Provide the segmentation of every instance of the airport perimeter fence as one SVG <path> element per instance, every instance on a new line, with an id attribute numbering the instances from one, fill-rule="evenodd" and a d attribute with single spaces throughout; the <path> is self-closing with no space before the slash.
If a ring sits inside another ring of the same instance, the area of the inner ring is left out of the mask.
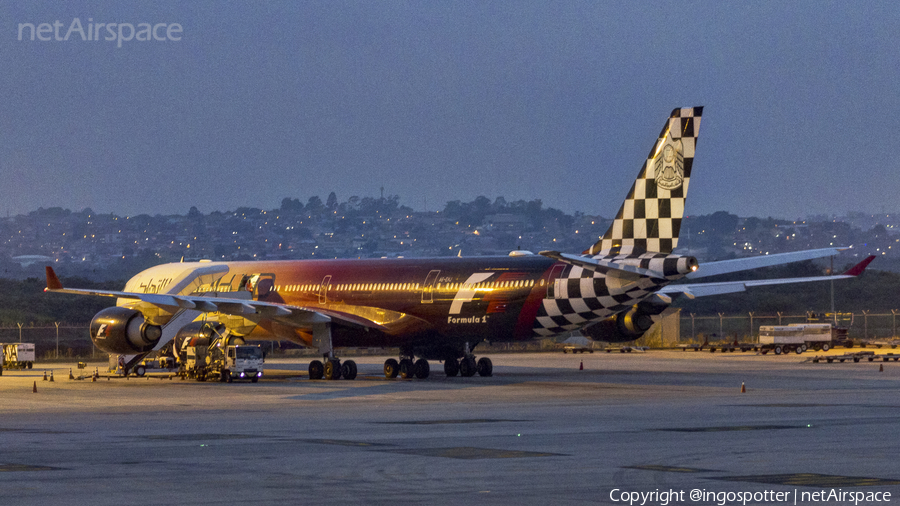
<path id="1" fill-rule="evenodd" d="M 701 316 L 681 311 L 678 316 L 678 335 L 648 335 L 637 343 L 654 347 L 688 343 L 702 343 L 706 341 L 735 341 L 749 343 L 758 341 L 759 327 L 766 325 L 784 325 L 807 322 L 807 315 L 778 313 L 772 314 L 721 314 L 714 316 Z M 36 354 L 39 359 L 105 358 L 107 354 L 94 346 L 89 336 L 88 325 L 31 326 L 23 325 L 0 327 L 0 343 L 13 343 L 22 342 L 35 343 Z M 849 337 L 856 340 L 878 340 L 899 339 L 900 310 L 893 310 L 889 313 L 864 311 L 853 313 L 848 333 Z M 550 340 L 516 343 L 483 343 L 479 349 L 483 351 L 503 352 L 548 351 L 559 346 Z M 303 349 L 297 350 L 285 349 L 276 340 L 262 345 L 267 353 L 290 355 L 306 355 L 315 351 Z M 382 348 L 353 350 L 352 354 L 379 354 L 389 350 Z"/>
<path id="2" fill-rule="evenodd" d="M 46 326 L 31 326 L 22 324 L 22 326 L 0 327 L 0 343 L 16 343 L 21 342 L 34 343 L 36 357 L 40 360 L 82 358 L 100 358 L 108 356 L 94 346 L 89 336 L 89 327 L 85 325 L 75 325 L 65 324 Z"/>
<path id="3" fill-rule="evenodd" d="M 782 313 L 768 314 L 758 314 L 750 312 L 740 315 L 722 313 L 716 316 L 701 316 L 683 312 L 680 315 L 680 341 L 700 343 L 707 339 L 711 341 L 722 341 L 757 342 L 761 326 L 807 323 L 808 316 Z M 864 310 L 856 313 L 846 313 L 844 325 L 849 324 L 848 337 L 857 340 L 885 340 L 898 338 L 898 324 L 900 324 L 900 310 L 893 310 L 887 313 L 881 312 L 876 313 Z M 817 323 L 831 323 L 830 319 L 822 317 Z"/>

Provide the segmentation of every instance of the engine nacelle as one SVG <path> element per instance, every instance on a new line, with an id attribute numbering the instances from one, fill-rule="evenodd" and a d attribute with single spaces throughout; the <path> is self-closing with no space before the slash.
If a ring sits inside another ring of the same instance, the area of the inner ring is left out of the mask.
<path id="1" fill-rule="evenodd" d="M 151 351 L 159 341 L 162 335 L 161 326 L 149 324 L 139 311 L 118 306 L 101 310 L 93 319 L 90 326 L 90 336 L 95 345 L 103 351 L 114 354 L 136 354 Z"/>
<path id="2" fill-rule="evenodd" d="M 180 356 L 187 346 L 208 346 L 214 341 L 222 337 L 228 337 L 226 344 L 241 345 L 245 344 L 244 338 L 237 336 L 229 336 L 225 325 L 217 322 L 197 321 L 186 325 L 179 330 L 174 340 L 174 349 L 177 356 Z"/>
<path id="3" fill-rule="evenodd" d="M 643 300 L 628 310 L 585 328 L 582 332 L 585 336 L 593 340 L 614 343 L 633 341 L 640 338 L 654 323 L 652 316 L 658 315 L 666 308 L 668 304 L 654 304 Z"/>

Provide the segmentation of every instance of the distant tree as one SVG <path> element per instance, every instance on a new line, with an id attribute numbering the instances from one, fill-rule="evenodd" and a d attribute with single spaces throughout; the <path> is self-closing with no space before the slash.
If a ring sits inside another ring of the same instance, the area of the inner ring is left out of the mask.
<path id="1" fill-rule="evenodd" d="M 191 207 L 188 212 L 187 217 L 192 219 L 196 219 L 204 217 L 203 216 L 203 215 L 195 206 L 191 206 Z"/>
<path id="2" fill-rule="evenodd" d="M 293 212 L 298 213 L 303 211 L 303 204 L 297 199 L 292 199 L 287 197 L 282 200 L 280 210 L 284 212 Z"/>
<path id="3" fill-rule="evenodd" d="M 338 200 L 335 192 L 332 191 L 328 196 L 325 207 L 330 211 L 333 211 L 337 209 L 338 204 Z"/>
<path id="4" fill-rule="evenodd" d="M 309 199 L 305 207 L 306 212 L 313 216 L 320 214 L 324 209 L 324 205 L 320 197 L 316 196 L 309 197 Z"/>

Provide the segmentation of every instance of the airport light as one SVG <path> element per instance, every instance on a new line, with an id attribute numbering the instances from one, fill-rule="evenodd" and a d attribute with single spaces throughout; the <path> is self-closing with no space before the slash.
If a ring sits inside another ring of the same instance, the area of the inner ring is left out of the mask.
<path id="1" fill-rule="evenodd" d="M 58 360 L 59 356 L 59 328 L 60 322 L 54 322 L 54 323 L 56 327 L 56 357 Z"/>
<path id="2" fill-rule="evenodd" d="M 892 335 L 895 339 L 897 337 L 896 322 L 896 317 L 899 312 L 900 314 L 900 310 L 894 309 L 891 310 L 892 314 Z"/>
<path id="3" fill-rule="evenodd" d="M 864 316 L 864 338 L 868 340 L 868 324 L 867 326 L 869 310 L 862 310 L 862 312 Z"/>

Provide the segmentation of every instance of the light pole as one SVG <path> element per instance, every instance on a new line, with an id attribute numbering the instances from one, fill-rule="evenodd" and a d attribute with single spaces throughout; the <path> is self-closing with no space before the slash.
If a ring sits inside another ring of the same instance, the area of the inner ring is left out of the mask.
<path id="1" fill-rule="evenodd" d="M 59 356 L 59 330 L 60 322 L 54 322 L 54 323 L 56 327 L 56 357 L 58 360 Z"/>
<path id="2" fill-rule="evenodd" d="M 897 339 L 896 321 L 896 317 L 899 312 L 900 314 L 900 310 L 894 309 L 891 310 L 892 314 L 892 336 Z"/>
<path id="3" fill-rule="evenodd" d="M 754 312 L 750 311 L 752 312 L 749 312 L 750 320 L 750 339 L 752 342 L 753 334 L 754 336 L 753 328 L 754 330 L 753 324 L 753 320 Z"/>
<path id="4" fill-rule="evenodd" d="M 24 324 L 16 322 L 19 329 L 19 343 L 23 342 L 22 341 L 22 329 L 23 325 Z"/>
<path id="5" fill-rule="evenodd" d="M 868 318 L 869 310 L 863 310 L 864 320 L 864 333 L 865 339 L 868 339 Z"/>

